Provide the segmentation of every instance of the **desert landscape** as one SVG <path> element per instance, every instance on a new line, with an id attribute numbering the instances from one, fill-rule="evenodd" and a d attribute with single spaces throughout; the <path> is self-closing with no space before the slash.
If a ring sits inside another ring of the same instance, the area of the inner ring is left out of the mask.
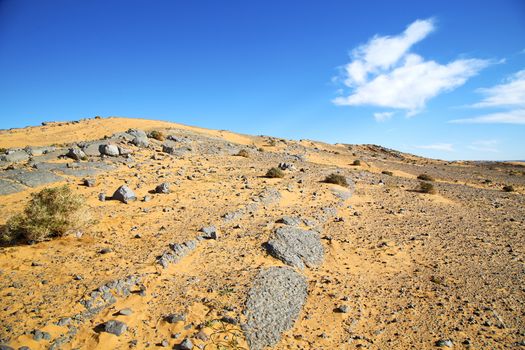
<path id="1" fill-rule="evenodd" d="M 281 349 L 511 349 L 525 347 L 525 164 L 519 162 L 444 161 L 424 158 L 375 145 L 329 144 L 312 140 L 290 140 L 266 136 L 254 136 L 151 120 L 114 117 L 99 117 L 70 122 L 47 122 L 37 126 L 0 131 L 0 223 L 4 236 L 0 251 L 0 349 Z M 12 222 L 34 199 L 57 190 L 80 199 L 81 212 L 66 210 L 64 220 L 72 221 L 71 229 L 39 235 L 27 229 L 17 236 Z"/>

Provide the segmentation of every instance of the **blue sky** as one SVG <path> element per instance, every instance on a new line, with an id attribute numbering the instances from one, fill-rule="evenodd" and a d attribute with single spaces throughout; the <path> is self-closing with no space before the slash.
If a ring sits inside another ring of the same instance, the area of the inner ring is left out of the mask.
<path id="1" fill-rule="evenodd" d="M 168 120 L 197 126 L 298 139 L 305 138 L 344 143 L 373 143 L 425 156 L 444 159 L 525 159 L 525 2 L 520 0 L 469 1 L 236 1 L 0 0 L 0 128 L 21 127 L 49 120 L 72 120 L 96 116 L 124 116 Z"/>

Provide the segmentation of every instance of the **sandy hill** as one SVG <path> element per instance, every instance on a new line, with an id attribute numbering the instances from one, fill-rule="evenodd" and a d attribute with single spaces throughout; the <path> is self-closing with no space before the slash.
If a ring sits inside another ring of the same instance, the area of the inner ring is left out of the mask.
<path id="1" fill-rule="evenodd" d="M 435 348 L 506 349 L 525 345 L 525 267 L 525 167 L 518 163 L 443 162 L 409 155 L 373 145 L 328 144 L 309 140 L 296 141 L 197 128 L 168 122 L 120 118 L 100 118 L 0 131 L 0 225 L 25 208 L 33 193 L 65 184 L 85 201 L 90 225 L 58 238 L 35 242 L 20 239 L 0 246 L 1 349 L 126 349 L 130 348 L 221 349 L 431 349 Z M 426 173 L 435 193 L 421 193 L 418 176 Z M 265 174 L 271 167 L 279 168 L 283 177 L 269 178 Z M 348 185 L 324 182 L 333 173 Z"/>

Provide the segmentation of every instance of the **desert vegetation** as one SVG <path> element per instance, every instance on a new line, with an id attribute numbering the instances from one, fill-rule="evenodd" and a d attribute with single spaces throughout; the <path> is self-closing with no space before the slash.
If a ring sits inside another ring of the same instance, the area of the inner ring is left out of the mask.
<path id="1" fill-rule="evenodd" d="M 280 168 L 276 167 L 273 167 L 269 169 L 266 174 L 266 177 L 271 178 L 282 178 L 284 177 L 284 173 Z"/>
<path id="2" fill-rule="evenodd" d="M 339 174 L 332 173 L 325 178 L 323 182 L 327 183 L 336 184 L 344 187 L 348 187 L 348 183 L 345 177 Z"/>

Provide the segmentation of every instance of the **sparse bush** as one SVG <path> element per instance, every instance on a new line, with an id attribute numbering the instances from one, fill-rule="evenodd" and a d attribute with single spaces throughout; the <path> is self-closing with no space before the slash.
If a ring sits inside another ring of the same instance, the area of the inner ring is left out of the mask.
<path id="1" fill-rule="evenodd" d="M 431 176 L 427 174 L 421 174 L 417 176 L 417 179 L 425 181 L 434 181 L 434 178 Z"/>
<path id="2" fill-rule="evenodd" d="M 153 131 L 151 131 L 148 136 L 151 138 L 155 139 L 159 141 L 161 141 L 165 140 L 165 136 L 163 132 L 155 130 Z"/>
<path id="3" fill-rule="evenodd" d="M 274 139 L 269 139 L 268 144 L 269 146 L 274 147 L 277 145 L 277 141 Z"/>
<path id="4" fill-rule="evenodd" d="M 249 153 L 246 149 L 242 149 L 235 155 L 238 156 L 239 156 L 247 158 L 249 157 Z"/>
<path id="5" fill-rule="evenodd" d="M 98 115 L 93 118 L 95 119 L 101 119 L 101 116 L 98 116 Z"/>
<path id="6" fill-rule="evenodd" d="M 42 241 L 52 237 L 59 237 L 68 233 L 73 230 L 83 227 L 87 222 L 89 218 L 85 209 L 83 196 L 74 194 L 68 186 L 66 185 L 60 187 L 44 189 L 37 193 L 32 194 L 32 198 L 26 206 L 23 212 L 12 217 L 7 221 L 1 239 L 7 242 L 19 239 L 25 239 L 29 241 Z"/>
<path id="7" fill-rule="evenodd" d="M 325 178 L 323 182 L 327 183 L 336 184 L 344 187 L 348 187 L 348 183 L 345 177 L 341 175 L 333 173 L 332 173 Z"/>
<path id="8" fill-rule="evenodd" d="M 359 160 L 354 160 L 352 164 L 352 165 L 356 166 L 360 166 L 361 165 L 361 161 Z"/>
<path id="9" fill-rule="evenodd" d="M 505 185 L 507 186 L 503 186 L 503 188 L 502 188 L 504 192 L 514 192 L 515 190 L 513 186 L 511 185 Z"/>
<path id="10" fill-rule="evenodd" d="M 422 181 L 419 185 L 418 191 L 422 193 L 433 194 L 437 193 L 436 192 L 436 191 L 433 184 L 431 183 Z"/>
<path id="11" fill-rule="evenodd" d="M 276 167 L 272 167 L 274 168 L 269 169 L 266 174 L 266 177 L 271 178 L 283 178 L 284 176 L 284 172 L 280 169 Z"/>
<path id="12" fill-rule="evenodd" d="M 384 170 L 383 172 L 382 170 L 382 174 L 390 176 L 393 176 L 393 172 L 392 171 Z"/>
<path id="13" fill-rule="evenodd" d="M 0 154 L 4 154 L 8 151 L 7 150 L 6 148 L 0 148 Z"/>

